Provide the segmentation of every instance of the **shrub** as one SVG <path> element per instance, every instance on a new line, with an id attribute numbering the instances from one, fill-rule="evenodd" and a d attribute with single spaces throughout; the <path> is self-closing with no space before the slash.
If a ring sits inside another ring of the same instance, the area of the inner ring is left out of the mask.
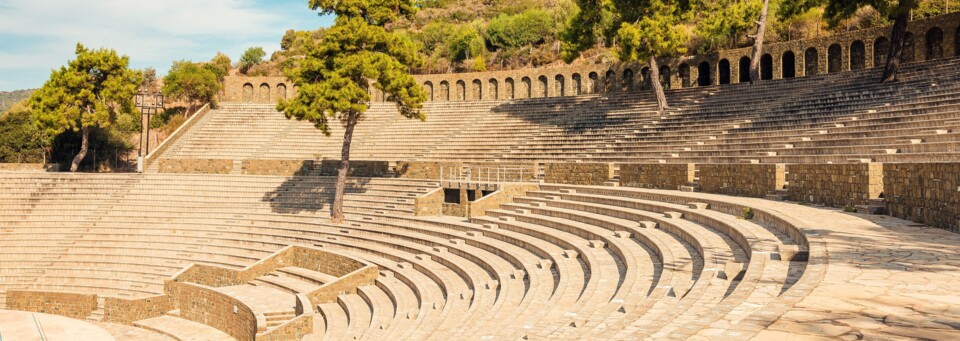
<path id="1" fill-rule="evenodd" d="M 748 208 L 743 208 L 740 218 L 746 220 L 752 220 L 754 217 L 754 213 L 751 208 L 747 207 Z"/>
<path id="2" fill-rule="evenodd" d="M 555 33 L 553 19 L 549 12 L 541 10 L 529 10 L 520 14 L 511 16 L 505 15 L 501 15 L 491 21 L 487 29 L 487 37 L 490 45 L 496 48 L 513 48 L 543 41 L 547 37 L 552 37 Z"/>

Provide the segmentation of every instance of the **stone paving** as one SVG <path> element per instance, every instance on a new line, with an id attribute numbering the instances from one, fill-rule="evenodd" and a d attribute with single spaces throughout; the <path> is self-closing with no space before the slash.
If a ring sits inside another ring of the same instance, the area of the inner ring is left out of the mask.
<path id="1" fill-rule="evenodd" d="M 93 324 L 83 321 L 60 316 L 36 313 L 4 310 L 0 310 L 0 340 L 20 341 L 63 340 L 88 341 L 111 341 L 116 339 L 109 332 Z"/>

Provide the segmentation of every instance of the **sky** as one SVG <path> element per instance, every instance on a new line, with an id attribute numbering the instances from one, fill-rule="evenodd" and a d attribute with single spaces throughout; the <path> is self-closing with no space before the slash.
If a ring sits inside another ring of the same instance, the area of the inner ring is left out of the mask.
<path id="1" fill-rule="evenodd" d="M 235 63 L 245 49 L 254 46 L 263 46 L 268 56 L 278 49 L 281 38 L 288 29 L 309 30 L 332 25 L 332 16 L 321 16 L 307 7 L 307 0 L 29 0 L 0 0 L 0 91 L 7 91 L 40 87 L 49 77 L 52 70 L 64 65 L 74 57 L 75 45 L 79 42 L 90 48 L 110 48 L 130 57 L 132 68 L 154 67 L 160 76 L 165 75 L 173 61 L 182 60 L 209 61 L 218 51 L 225 52 Z"/>

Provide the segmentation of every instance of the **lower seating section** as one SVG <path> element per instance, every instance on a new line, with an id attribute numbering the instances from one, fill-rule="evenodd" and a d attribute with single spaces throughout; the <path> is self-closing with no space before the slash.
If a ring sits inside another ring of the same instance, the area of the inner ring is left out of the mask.
<path id="1" fill-rule="evenodd" d="M 845 273 L 842 267 L 832 276 L 826 264 L 858 261 L 840 250 L 829 250 L 823 239 L 841 231 L 894 238 L 893 230 L 838 212 L 771 201 L 669 191 L 545 184 L 482 216 L 469 218 L 415 216 L 410 205 L 386 198 L 410 200 L 438 187 L 437 182 L 396 179 L 352 179 L 345 224 L 329 224 L 322 194 L 332 189 L 331 178 L 218 175 L 85 175 L 0 172 L 0 184 L 7 195 L 0 199 L 0 263 L 0 291 L 25 290 L 97 294 L 102 297 L 141 298 L 165 293 L 164 282 L 192 263 L 241 272 L 291 244 L 334 252 L 378 267 L 375 280 L 310 307 L 298 307 L 299 297 L 337 279 L 337 275 L 288 263 L 258 274 L 247 282 L 216 285 L 212 289 L 247 306 L 258 319 L 258 333 L 290 325 L 303 311 L 314 314 L 308 333 L 298 334 L 303 340 L 381 339 L 632 339 L 640 335 L 657 338 L 744 339 L 788 333 L 814 333 L 800 319 L 785 325 L 781 318 L 792 318 L 793 308 L 818 294 L 819 282 L 836 281 Z M 234 333 L 190 321 L 189 311 L 171 311 L 161 316 L 132 322 L 134 327 L 180 339 L 199 334 L 210 340 Z M 909 276 L 892 276 L 876 284 L 893 288 L 915 279 Z M 939 262 L 941 279 L 960 277 L 957 266 Z M 742 220 L 743 208 L 751 208 L 756 216 Z M 102 319 L 102 311 L 86 318 Z"/>
<path id="2" fill-rule="evenodd" d="M 355 133 L 352 154 L 354 159 L 397 161 L 452 161 L 474 163 L 528 164 L 535 162 L 734 163 L 751 162 L 774 163 L 834 163 L 866 160 L 877 162 L 959 161 L 957 136 L 960 132 L 960 120 L 955 117 L 960 107 L 960 59 L 954 58 L 902 65 L 898 83 L 879 84 L 880 68 L 767 82 L 702 87 L 666 91 L 672 108 L 663 113 L 655 113 L 652 95 L 648 91 L 520 100 L 431 102 L 424 104 L 425 121 L 403 119 L 389 103 L 374 103 Z M 160 159 L 220 159 L 239 160 L 260 158 L 301 160 L 340 157 L 342 128 L 334 124 L 331 137 L 323 137 L 310 123 L 288 120 L 271 105 L 226 103 L 183 136 Z"/>

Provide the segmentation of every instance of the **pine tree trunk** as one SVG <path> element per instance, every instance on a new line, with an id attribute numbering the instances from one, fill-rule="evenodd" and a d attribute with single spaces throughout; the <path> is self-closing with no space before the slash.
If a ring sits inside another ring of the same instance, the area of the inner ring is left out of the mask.
<path id="1" fill-rule="evenodd" d="M 660 80 L 659 68 L 655 57 L 651 57 L 648 63 L 649 65 L 651 82 L 651 86 L 654 92 L 657 102 L 658 112 L 662 113 L 668 106 L 667 100 L 665 96 L 663 87 Z"/>
<path id="2" fill-rule="evenodd" d="M 757 28 L 757 32 L 753 37 L 754 41 L 753 48 L 753 56 L 750 65 L 750 77 L 752 83 L 760 80 L 760 60 L 762 57 L 762 50 L 766 25 L 766 21 L 768 10 L 769 0 L 764 0 L 760 16 L 756 22 Z"/>
<path id="3" fill-rule="evenodd" d="M 79 168 L 81 161 L 85 158 L 88 151 L 89 143 L 89 128 L 85 126 L 81 128 L 82 134 L 82 139 L 81 148 L 79 152 L 75 157 L 72 162 L 70 172 L 77 172 Z"/>
<path id="4" fill-rule="evenodd" d="M 914 0 L 900 0 L 898 4 L 897 15 L 892 29 L 890 50 L 888 52 L 887 59 L 880 83 L 897 82 L 897 75 L 900 61 L 906 40 L 907 26 L 911 9 L 915 5 Z"/>
<path id="5" fill-rule="evenodd" d="M 339 224 L 344 222 L 345 219 L 343 209 L 343 204 L 345 192 L 347 177 L 350 168 L 349 165 L 350 151 L 354 129 L 357 122 L 358 113 L 350 113 L 345 126 L 340 167 L 335 188 L 335 196 L 331 211 L 331 222 Z"/>

